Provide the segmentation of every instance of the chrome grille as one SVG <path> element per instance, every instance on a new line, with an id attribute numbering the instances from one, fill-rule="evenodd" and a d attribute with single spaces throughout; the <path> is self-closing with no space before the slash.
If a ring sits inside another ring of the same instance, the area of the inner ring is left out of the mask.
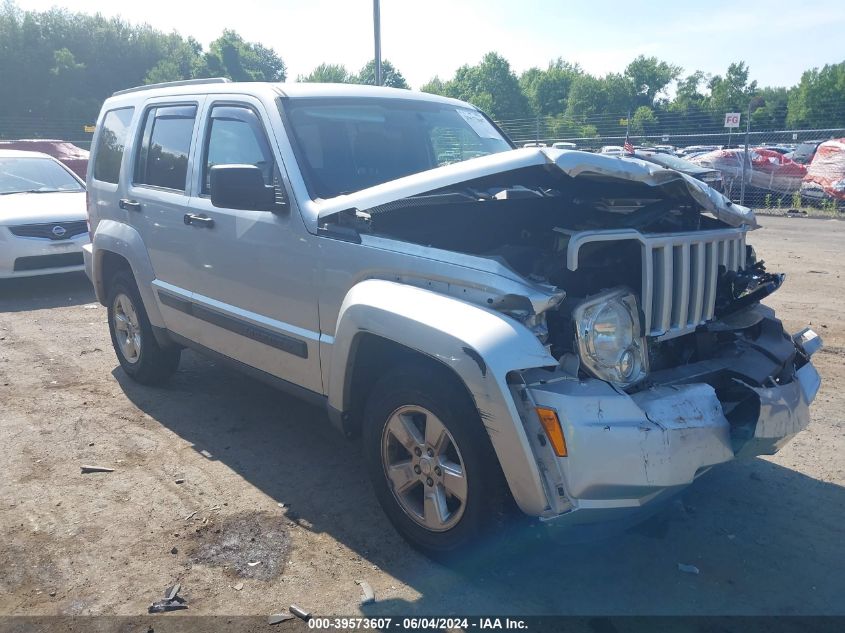
<path id="1" fill-rule="evenodd" d="M 664 236 L 647 236 L 643 241 L 643 274 L 641 303 L 645 317 L 645 328 L 647 335 L 668 338 L 692 331 L 700 324 L 714 318 L 717 279 L 720 265 L 731 271 L 736 271 L 743 267 L 745 256 L 745 231 L 719 232 L 709 233 L 687 234 L 672 234 Z"/>
<path id="2" fill-rule="evenodd" d="M 570 270 L 577 270 L 580 247 L 588 243 L 635 240 L 640 242 L 642 250 L 642 281 L 640 301 L 644 316 L 644 329 L 647 336 L 669 338 L 694 331 L 697 326 L 713 318 L 715 306 L 717 279 L 720 265 L 727 270 L 736 271 L 744 267 L 745 257 L 745 228 L 719 230 L 655 235 L 644 235 L 633 229 L 576 232 L 570 234 L 567 250 L 567 265 Z"/>
<path id="3" fill-rule="evenodd" d="M 79 221 L 60 222 L 20 225 L 10 227 L 10 231 L 17 236 L 42 238 L 54 240 L 61 240 L 68 239 L 87 232 L 87 223 L 84 219 Z M 58 235 L 52 230 L 56 227 L 61 227 L 64 231 L 58 231 Z"/>

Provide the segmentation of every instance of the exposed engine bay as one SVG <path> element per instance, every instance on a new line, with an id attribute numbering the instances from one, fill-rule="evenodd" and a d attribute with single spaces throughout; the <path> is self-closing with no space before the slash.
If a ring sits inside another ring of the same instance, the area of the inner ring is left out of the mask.
<path id="1" fill-rule="evenodd" d="M 701 209 L 678 182 L 658 190 L 642 183 L 607 179 L 571 178 L 544 168 L 526 168 L 464 183 L 459 187 L 404 199 L 368 210 L 371 232 L 428 246 L 498 259 L 523 276 L 565 289 L 569 295 L 583 296 L 604 287 L 619 285 L 639 286 L 639 245 L 609 243 L 598 245 L 582 255 L 584 260 L 577 274 L 570 274 L 565 263 L 568 235 L 575 231 L 632 229 L 645 233 L 685 232 L 728 227 L 724 222 L 701 214 Z"/>
<path id="2" fill-rule="evenodd" d="M 374 207 L 356 218 L 357 229 L 392 239 L 494 259 L 530 281 L 565 291 L 565 299 L 544 314 L 543 324 L 531 321 L 538 335 L 562 365 L 570 360 L 577 373 L 601 377 L 633 393 L 652 384 L 695 381 L 710 383 L 724 399 L 726 413 L 742 410 L 755 400 L 749 389 L 788 380 L 802 361 L 796 358 L 796 347 L 774 317 L 758 305 L 760 300 L 781 286 L 784 276 L 770 273 L 743 240 L 748 227 L 736 227 L 705 213 L 681 181 L 659 187 L 608 177 L 570 177 L 548 168 L 532 167 L 498 174 Z M 584 361 L 591 353 L 581 340 L 577 322 L 587 298 L 617 288 L 631 288 L 637 299 L 628 303 L 643 325 L 640 360 L 614 356 L 610 362 L 624 365 L 616 374 Z"/>

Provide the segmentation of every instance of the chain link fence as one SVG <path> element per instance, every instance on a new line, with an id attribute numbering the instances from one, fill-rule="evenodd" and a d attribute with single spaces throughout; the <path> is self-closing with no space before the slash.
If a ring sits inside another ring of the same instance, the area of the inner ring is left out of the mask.
<path id="1" fill-rule="evenodd" d="M 59 140 L 70 142 L 83 149 L 90 150 L 94 121 L 81 121 L 75 118 L 62 119 L 32 116 L 12 116 L 0 115 L 0 140 L 34 139 Z"/>
<path id="2" fill-rule="evenodd" d="M 517 146 L 554 146 L 557 142 L 562 147 L 597 152 L 603 150 L 620 154 L 626 140 L 637 148 L 646 149 L 656 147 L 720 172 L 723 180 L 723 190 L 731 199 L 762 208 L 780 208 L 801 207 L 806 204 L 834 209 L 845 204 L 840 195 L 808 190 L 807 177 L 813 155 L 800 155 L 803 150 L 813 152 L 820 141 L 845 138 L 845 122 L 833 117 L 838 126 L 794 129 L 773 125 L 770 121 L 752 116 L 749 123 L 747 113 L 741 113 L 739 128 L 727 128 L 710 113 L 702 112 L 694 115 L 665 112 L 647 120 L 628 119 L 627 113 L 618 116 L 604 114 L 576 119 L 564 116 L 515 119 L 496 121 Z M 842 178 L 838 187 L 845 186 L 845 164 L 841 173 L 827 178 Z"/>
<path id="3" fill-rule="evenodd" d="M 565 117 L 541 117 L 501 120 L 496 122 L 517 145 L 540 143 L 550 146 L 557 142 L 574 143 L 581 150 L 596 151 L 605 146 L 621 146 L 627 137 L 633 144 L 646 146 L 665 145 L 682 148 L 694 145 L 735 146 L 744 145 L 746 133 L 746 114 L 742 115 L 740 127 L 730 129 L 723 127 L 722 122 L 714 122 L 712 115 L 702 113 L 698 116 L 687 116 L 683 117 L 662 115 L 659 122 L 650 122 L 646 125 L 633 120 L 629 127 L 626 114 L 589 116 L 576 119 Z M 795 129 L 756 122 L 753 117 L 748 132 L 749 144 L 756 146 L 775 144 L 797 144 L 805 141 L 838 138 L 845 136 L 845 121 L 837 122 L 837 126 L 806 129 Z"/>

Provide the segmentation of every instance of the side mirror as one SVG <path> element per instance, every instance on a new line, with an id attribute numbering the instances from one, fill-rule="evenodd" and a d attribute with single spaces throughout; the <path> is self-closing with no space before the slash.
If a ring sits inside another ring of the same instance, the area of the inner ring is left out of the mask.
<path id="1" fill-rule="evenodd" d="M 276 201 L 276 189 L 271 185 L 265 185 L 261 170 L 255 165 L 218 165 L 212 167 L 210 171 L 210 184 L 211 204 L 216 207 L 245 210 L 277 211 L 281 207 Z"/>

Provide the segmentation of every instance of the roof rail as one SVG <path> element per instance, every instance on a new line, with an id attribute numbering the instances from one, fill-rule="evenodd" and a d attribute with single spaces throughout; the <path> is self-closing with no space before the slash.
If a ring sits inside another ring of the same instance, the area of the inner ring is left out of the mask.
<path id="1" fill-rule="evenodd" d="M 114 96 L 141 91 L 167 87 L 225 83 L 231 83 L 230 79 L 223 77 L 218 77 L 214 78 L 207 78 L 183 80 L 150 84 L 139 86 L 117 91 L 111 94 Z"/>

